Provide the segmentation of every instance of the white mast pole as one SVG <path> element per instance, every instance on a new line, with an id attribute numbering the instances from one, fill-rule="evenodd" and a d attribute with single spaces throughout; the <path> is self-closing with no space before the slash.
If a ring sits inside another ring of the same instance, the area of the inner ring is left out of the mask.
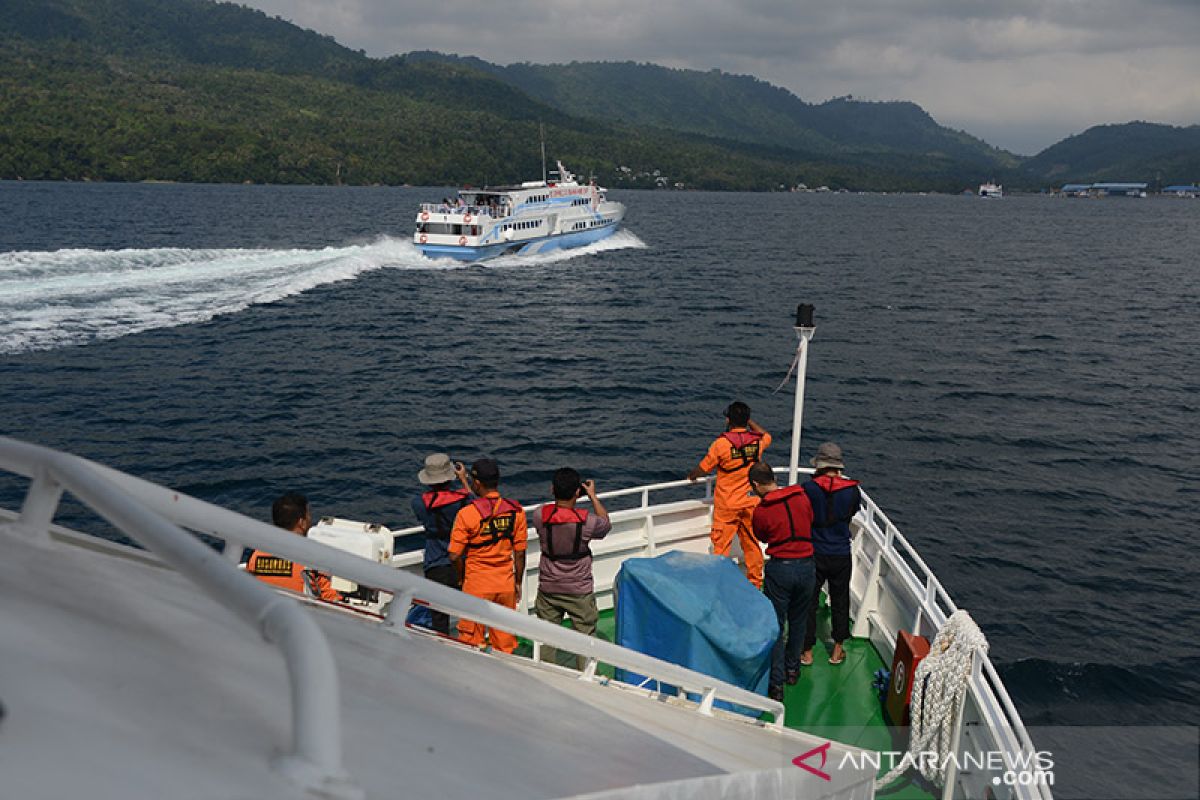
<path id="1" fill-rule="evenodd" d="M 542 169 L 543 185 L 547 184 L 546 158 L 545 143 L 544 124 L 539 124 L 540 132 L 541 153 L 542 163 Z"/>
<path id="2" fill-rule="evenodd" d="M 799 460 L 807 360 L 808 343 L 816 330 L 813 320 L 814 306 L 810 304 L 800 304 L 797 308 L 796 323 L 794 327 L 798 340 L 796 362 L 796 386 L 789 471 L 789 485 L 795 485 L 798 480 Z"/>

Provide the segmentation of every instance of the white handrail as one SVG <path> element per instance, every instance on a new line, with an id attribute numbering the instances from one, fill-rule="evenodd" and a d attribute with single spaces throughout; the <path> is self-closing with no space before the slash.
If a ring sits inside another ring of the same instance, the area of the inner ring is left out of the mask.
<path id="1" fill-rule="evenodd" d="M 649 492 L 681 488 L 692 486 L 707 486 L 713 480 L 713 476 L 706 476 L 693 482 L 685 479 L 597 493 L 598 499 L 602 500 L 635 495 L 642 495 L 642 501 L 639 507 L 644 509 L 649 507 Z M 421 525 L 392 530 L 394 538 L 424 533 L 424 529 Z M 537 503 L 522 506 L 527 515 L 537 512 L 544 503 Z M 537 539 L 534 527 L 529 527 L 529 538 Z M 591 502 L 585 498 L 579 502 L 588 503 Z"/>
<path id="2" fill-rule="evenodd" d="M 712 692 L 717 698 L 771 714 L 775 720 L 768 727 L 784 730 L 784 704 L 706 675 L 500 606 L 414 575 L 382 565 L 248 518 L 237 513 L 80 458 L 0 436 L 0 466 L 22 475 L 33 476 L 40 465 L 53 457 L 75 461 L 87 466 L 143 507 L 186 528 L 245 546 L 253 547 L 395 595 L 418 596 L 432 608 L 507 631 L 529 639 L 643 675 L 686 692 L 702 695 Z M 212 563 L 259 591 L 264 587 L 235 569 L 216 552 L 209 550 Z M 176 528 L 174 534 L 204 547 Z"/>
<path id="3" fill-rule="evenodd" d="M 342 768 L 339 691 L 335 663 L 327 641 L 312 617 L 285 597 L 241 573 L 217 553 L 112 483 L 94 464 L 78 457 L 0 437 L 0 466 L 35 478 L 17 525 L 38 536 L 46 529 L 30 530 L 34 526 L 48 525 L 64 488 L 122 532 L 149 549 L 251 625 L 281 650 L 288 670 L 291 694 L 293 750 L 290 758 L 280 763 L 281 771 L 314 793 L 347 799 L 363 796 Z M 35 517 L 25 513 L 30 507 L 38 510 Z"/>

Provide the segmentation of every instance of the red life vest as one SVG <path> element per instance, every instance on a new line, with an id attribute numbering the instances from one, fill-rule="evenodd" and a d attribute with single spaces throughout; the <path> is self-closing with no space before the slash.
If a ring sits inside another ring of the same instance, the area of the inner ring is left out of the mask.
<path id="1" fill-rule="evenodd" d="M 514 540 L 516 515 L 522 510 L 521 506 L 513 501 L 501 497 L 494 502 L 489 498 L 476 498 L 472 504 L 478 512 L 481 518 L 478 539 L 467 543 L 467 548 L 479 548 L 491 546 L 503 540 L 507 540 L 511 544 Z"/>
<path id="2" fill-rule="evenodd" d="M 435 521 L 435 532 L 431 534 L 427 530 L 426 535 L 436 539 L 449 541 L 453 525 L 453 515 L 447 520 L 447 513 L 437 511 L 452 505 L 462 505 L 470 495 L 464 490 L 436 490 L 422 494 L 422 500 L 427 510 L 433 517 Z"/>
<path id="3" fill-rule="evenodd" d="M 791 505 L 798 497 L 803 495 L 807 501 L 803 485 L 793 485 L 770 493 L 763 498 L 762 505 L 769 506 L 777 503 L 781 503 L 788 519 L 791 534 L 788 538 L 775 542 L 768 543 L 773 547 L 796 541 L 812 541 L 811 529 L 801 533 L 796 530 L 796 523 Z"/>
<path id="4" fill-rule="evenodd" d="M 859 482 L 839 476 L 823 475 L 818 477 L 814 477 L 811 482 L 819 488 L 824 495 L 825 516 L 823 520 L 817 520 L 814 515 L 813 528 L 829 528 L 840 524 L 847 523 L 853 518 L 857 510 L 857 506 L 853 506 L 847 516 L 835 516 L 835 504 L 833 495 L 837 492 L 858 486 Z"/>
<path id="5" fill-rule="evenodd" d="M 718 471 L 727 473 L 736 472 L 747 468 L 759 460 L 760 450 L 760 444 L 763 434 L 750 431 L 729 431 L 721 435 L 731 444 L 730 458 L 741 459 L 741 464 L 728 468 L 718 467 Z"/>
<path id="6" fill-rule="evenodd" d="M 591 556 L 590 548 L 583 542 L 583 531 L 588 515 L 587 510 L 576 508 L 571 509 L 559 507 L 555 504 L 546 504 L 541 509 L 541 516 L 544 535 L 540 543 L 542 557 L 552 560 L 576 560 Z M 554 544 L 554 526 L 574 526 L 573 543 L 568 551 L 564 552 L 562 548 Z"/>

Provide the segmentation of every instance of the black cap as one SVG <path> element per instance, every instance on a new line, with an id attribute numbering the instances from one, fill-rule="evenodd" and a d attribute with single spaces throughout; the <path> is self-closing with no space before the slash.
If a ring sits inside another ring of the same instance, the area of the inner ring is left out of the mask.
<path id="1" fill-rule="evenodd" d="M 495 483 L 499 481 L 500 477 L 500 472 L 497 464 L 493 459 L 487 458 L 482 458 L 477 460 L 473 463 L 470 471 L 473 478 L 484 483 Z"/>

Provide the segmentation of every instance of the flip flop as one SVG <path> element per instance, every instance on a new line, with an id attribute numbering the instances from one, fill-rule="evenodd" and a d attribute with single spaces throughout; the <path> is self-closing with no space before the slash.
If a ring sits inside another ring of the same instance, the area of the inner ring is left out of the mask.
<path id="1" fill-rule="evenodd" d="M 811 654 L 801 656 L 800 664 L 803 666 L 810 666 L 814 663 Z"/>
<path id="2" fill-rule="evenodd" d="M 835 660 L 831 657 L 828 662 L 831 665 L 840 665 L 845 661 L 846 655 L 845 651 L 843 650 L 841 657 Z"/>

